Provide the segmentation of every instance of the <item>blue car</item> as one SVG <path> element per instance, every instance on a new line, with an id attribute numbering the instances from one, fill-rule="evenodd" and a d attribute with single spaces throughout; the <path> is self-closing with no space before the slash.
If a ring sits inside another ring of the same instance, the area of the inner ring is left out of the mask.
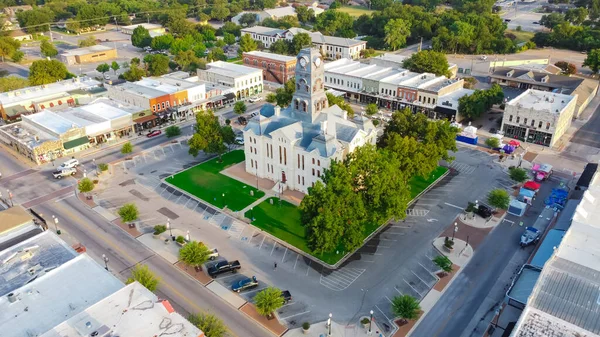
<path id="1" fill-rule="evenodd" d="M 243 290 L 245 290 L 257 287 L 259 284 L 255 276 L 251 277 L 253 278 L 245 278 L 233 283 L 232 286 L 232 290 L 239 293 Z"/>

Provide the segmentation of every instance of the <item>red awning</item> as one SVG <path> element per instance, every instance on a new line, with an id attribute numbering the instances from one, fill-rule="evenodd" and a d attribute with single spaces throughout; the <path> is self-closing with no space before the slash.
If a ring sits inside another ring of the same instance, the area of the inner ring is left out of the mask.
<path id="1" fill-rule="evenodd" d="M 524 185 L 523 187 L 527 189 L 536 191 L 537 190 L 540 188 L 541 184 L 537 183 L 533 181 L 527 181 Z"/>
<path id="2" fill-rule="evenodd" d="M 510 140 L 508 144 L 512 146 L 518 147 L 519 145 L 520 147 L 520 142 L 516 140 Z"/>

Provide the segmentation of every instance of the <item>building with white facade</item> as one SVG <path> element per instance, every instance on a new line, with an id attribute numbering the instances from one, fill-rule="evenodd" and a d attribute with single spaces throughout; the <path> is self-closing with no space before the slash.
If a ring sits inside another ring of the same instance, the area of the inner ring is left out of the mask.
<path id="1" fill-rule="evenodd" d="M 324 77 L 324 65 L 319 50 L 311 47 L 300 51 L 297 60 L 296 71 L 296 89 L 290 106 L 283 109 L 269 105 L 262 106 L 261 114 L 250 120 L 244 131 L 245 168 L 247 172 L 276 182 L 281 190 L 290 189 L 307 193 L 309 188 L 318 180 L 333 159 L 340 160 L 359 146 L 369 143 L 374 144 L 376 140 L 376 130 L 371 121 L 361 115 L 350 119 L 345 112 L 336 105 L 330 107 L 325 94 Z"/>
<path id="2" fill-rule="evenodd" d="M 446 118 L 451 120 L 456 118 L 457 109 L 443 109 L 439 108 L 441 98 L 452 93 L 463 89 L 464 81 L 453 79 L 429 73 L 416 73 L 402 68 L 401 60 L 396 60 L 389 58 L 383 61 L 379 60 L 368 63 L 364 63 L 347 59 L 342 59 L 327 63 L 325 67 L 325 87 L 332 89 L 345 92 L 348 99 L 368 104 L 373 103 L 381 107 L 392 110 L 396 110 L 408 107 L 416 111 L 427 113 L 430 118 Z"/>
<path id="3" fill-rule="evenodd" d="M 232 88 L 235 94 L 237 99 L 253 96 L 263 91 L 263 77 L 262 70 L 246 66 L 220 61 L 216 61 L 207 64 L 207 69 L 198 69 L 198 76 L 199 80 L 217 84 L 223 86 Z"/>
<path id="4" fill-rule="evenodd" d="M 241 29 L 242 34 L 249 35 L 255 40 L 262 42 L 265 47 L 269 48 L 271 44 L 278 40 L 283 39 L 291 41 L 296 34 L 305 33 L 311 36 L 313 46 L 319 49 L 327 59 L 332 59 L 334 60 L 343 58 L 352 59 L 359 59 L 361 50 L 366 49 L 366 41 L 344 38 L 328 36 L 324 35 L 319 32 L 312 32 L 299 28 L 291 28 L 286 30 L 259 26 L 254 26 Z"/>
<path id="5" fill-rule="evenodd" d="M 162 35 L 166 33 L 166 29 L 161 25 L 160 24 L 142 23 L 138 23 L 140 24 L 135 24 L 121 27 L 121 32 L 128 35 L 133 35 L 133 31 L 138 27 L 140 26 L 146 29 L 149 33 L 151 37 L 154 37 Z"/>
<path id="6" fill-rule="evenodd" d="M 298 4 L 294 6 L 289 6 L 281 7 L 270 9 L 265 9 L 262 11 L 244 11 L 238 14 L 231 18 L 231 22 L 240 25 L 239 21 L 244 14 L 254 14 L 256 18 L 256 22 L 259 23 L 268 18 L 269 19 L 278 20 L 282 18 L 287 16 L 291 16 L 296 17 L 297 15 L 295 8 L 295 6 L 303 6 L 302 4 Z M 318 7 L 318 2 L 316 2 L 311 5 L 306 7 L 313 10 L 315 15 L 316 16 L 324 12 L 324 9 Z"/>
<path id="7" fill-rule="evenodd" d="M 506 104 L 501 129 L 505 136 L 523 141 L 550 147 L 554 146 L 564 133 L 567 131 L 571 124 L 577 102 L 577 95 L 573 96 L 531 89 L 529 89 Z"/>

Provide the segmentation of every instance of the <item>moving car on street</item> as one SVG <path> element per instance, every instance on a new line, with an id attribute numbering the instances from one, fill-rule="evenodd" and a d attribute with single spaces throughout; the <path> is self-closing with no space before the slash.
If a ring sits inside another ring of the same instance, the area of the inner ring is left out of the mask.
<path id="1" fill-rule="evenodd" d="M 146 134 L 147 138 L 149 138 L 160 135 L 163 132 L 160 130 L 153 130 L 155 131 L 150 131 L 147 135 Z"/>
<path id="2" fill-rule="evenodd" d="M 73 168 L 79 166 L 79 161 L 76 159 L 71 159 L 64 162 L 64 163 L 59 166 L 57 170 L 60 170 L 68 168 Z"/>
<path id="3" fill-rule="evenodd" d="M 262 97 L 258 96 L 254 96 L 256 97 L 251 97 L 249 100 L 250 103 L 254 103 L 258 102 L 262 100 Z"/>
<path id="4" fill-rule="evenodd" d="M 237 270 L 241 268 L 241 263 L 237 260 L 230 262 L 229 262 L 225 260 L 215 263 L 206 269 L 209 275 L 214 278 L 218 275 L 222 273 L 229 272 L 233 273 L 237 272 Z"/>
<path id="5" fill-rule="evenodd" d="M 53 177 L 57 179 L 62 179 L 60 178 L 71 176 L 76 174 L 77 170 L 74 168 L 60 168 L 58 169 L 52 173 Z"/>
<path id="6" fill-rule="evenodd" d="M 239 293 L 239 292 L 257 287 L 259 284 L 255 276 L 252 276 L 252 278 L 248 278 L 248 277 L 233 283 L 232 286 L 232 290 Z"/>

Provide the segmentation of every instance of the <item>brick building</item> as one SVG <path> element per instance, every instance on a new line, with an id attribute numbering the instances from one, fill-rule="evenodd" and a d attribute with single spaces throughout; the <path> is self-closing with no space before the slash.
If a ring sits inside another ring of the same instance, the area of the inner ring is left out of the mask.
<path id="1" fill-rule="evenodd" d="M 258 51 L 252 51 L 243 53 L 243 59 L 244 65 L 255 68 L 263 69 L 263 79 L 266 81 L 282 84 L 295 76 L 296 58 L 292 56 L 288 56 Z"/>

